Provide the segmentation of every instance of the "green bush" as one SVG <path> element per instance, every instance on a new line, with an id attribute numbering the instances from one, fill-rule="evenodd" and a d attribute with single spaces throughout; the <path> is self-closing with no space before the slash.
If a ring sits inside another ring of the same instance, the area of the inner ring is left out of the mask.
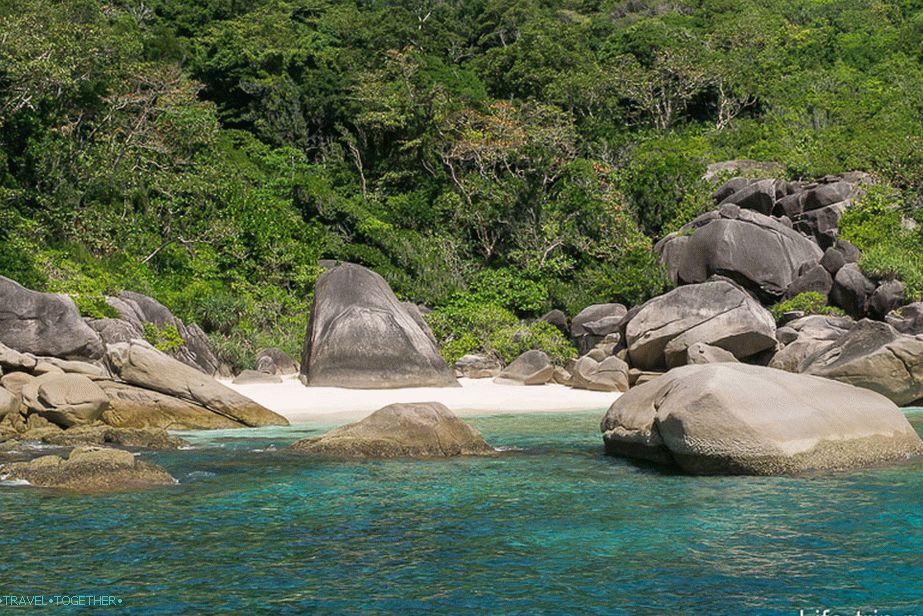
<path id="1" fill-rule="evenodd" d="M 909 211 L 900 195 L 886 186 L 873 186 L 868 189 L 868 194 L 844 214 L 840 222 L 840 236 L 853 243 L 863 252 L 858 265 L 866 275 L 874 279 L 899 279 L 905 283 L 907 297 L 914 300 L 923 299 L 923 236 L 919 229 L 906 228 L 902 223 L 905 218 L 914 218 L 921 210 Z"/>
<path id="2" fill-rule="evenodd" d="M 143 324 L 144 338 L 157 349 L 165 353 L 169 353 L 178 349 L 185 344 L 185 340 L 181 336 L 176 326 L 171 324 L 167 324 L 160 328 L 154 323 L 147 322 Z"/>
<path id="3" fill-rule="evenodd" d="M 841 316 L 844 314 L 841 309 L 828 305 L 826 296 L 818 292 L 803 292 L 789 299 L 778 303 L 770 307 L 770 312 L 777 322 L 780 322 L 784 313 L 792 311 L 802 311 L 807 315 L 822 315 Z"/>
<path id="4" fill-rule="evenodd" d="M 478 352 L 490 355 L 508 363 L 524 352 L 533 349 L 544 350 L 556 363 L 562 363 L 576 354 L 575 348 L 555 327 L 545 322 L 521 323 L 512 312 L 500 306 L 479 302 L 471 296 L 463 296 L 454 303 L 429 313 L 425 317 L 441 347 L 441 353 L 448 363 L 452 364 L 465 354 Z"/>

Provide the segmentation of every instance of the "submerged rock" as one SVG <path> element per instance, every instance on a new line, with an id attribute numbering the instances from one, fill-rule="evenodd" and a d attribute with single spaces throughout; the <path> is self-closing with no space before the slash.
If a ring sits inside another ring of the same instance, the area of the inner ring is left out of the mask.
<path id="1" fill-rule="evenodd" d="M 85 358 L 94 359 L 102 356 L 104 348 L 99 336 L 85 323 L 73 301 L 66 296 L 48 293 L 42 293 L 27 289 L 11 279 L 0 276 L 0 342 L 16 351 L 36 355 L 78 359 Z"/>
<path id="2" fill-rule="evenodd" d="M 214 413 L 244 426 L 255 427 L 274 425 L 289 425 L 286 419 L 218 382 L 213 378 L 155 349 L 145 342 L 135 341 L 108 346 L 106 359 L 112 373 L 126 383 L 192 402 Z"/>
<path id="3" fill-rule="evenodd" d="M 894 403 L 874 392 L 821 378 L 743 364 L 709 364 L 678 368 L 621 396 L 608 410 L 601 424 L 607 454 L 678 466 L 687 473 L 771 475 L 809 471 L 847 469 L 923 455 L 923 442 Z"/>
<path id="4" fill-rule="evenodd" d="M 338 428 L 319 438 L 302 440 L 292 445 L 293 450 L 327 457 L 348 458 L 443 457 L 466 455 L 489 455 L 495 452 L 476 430 L 460 420 L 450 410 L 440 403 L 393 404 L 376 411 L 361 421 Z"/>
<path id="5" fill-rule="evenodd" d="M 432 334 L 418 315 L 414 315 L 397 299 L 387 283 L 381 276 L 363 267 L 352 264 L 343 264 L 326 271 L 317 282 L 309 326 L 304 348 L 301 372 L 303 382 L 309 386 L 345 387 L 358 389 L 438 386 L 459 386 L 455 376 L 441 356 Z"/>
<path id="6" fill-rule="evenodd" d="M 54 455 L 40 457 L 28 462 L 12 463 L 0 467 L 0 475 L 6 479 L 28 481 L 32 486 L 80 492 L 99 493 L 148 488 L 176 483 L 175 479 L 164 469 L 153 464 L 137 460 L 132 453 L 116 449 L 93 447 L 76 447 L 66 459 Z"/>
<path id="7" fill-rule="evenodd" d="M 554 375 L 554 366 L 545 352 L 538 350 L 530 350 L 521 355 L 500 372 L 494 381 L 500 384 L 541 385 L 549 383 Z"/>

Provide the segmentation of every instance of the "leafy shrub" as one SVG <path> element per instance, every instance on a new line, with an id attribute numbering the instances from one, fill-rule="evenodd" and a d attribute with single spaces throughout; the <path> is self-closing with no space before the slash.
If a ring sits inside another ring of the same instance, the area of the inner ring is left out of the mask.
<path id="1" fill-rule="evenodd" d="M 157 349 L 165 353 L 169 353 L 178 349 L 185 344 L 185 340 L 181 336 L 176 326 L 172 324 L 167 324 L 160 328 L 154 323 L 147 322 L 143 324 L 144 338 Z"/>
<path id="2" fill-rule="evenodd" d="M 858 265 L 865 274 L 874 279 L 900 279 L 905 283 L 907 297 L 914 299 L 923 299 L 923 236 L 919 229 L 906 228 L 903 223 L 905 216 L 912 217 L 920 211 L 908 211 L 901 197 L 886 186 L 873 186 L 868 189 L 868 194 L 853 207 L 845 212 L 840 222 L 840 235 L 854 244 L 863 252 Z"/>
<path id="3" fill-rule="evenodd" d="M 544 350 L 554 361 L 560 363 L 575 355 L 575 347 L 553 326 L 543 321 L 529 324 L 521 323 L 512 312 L 500 306 L 479 302 L 472 296 L 463 296 L 450 305 L 429 313 L 425 317 L 441 347 L 441 353 L 448 363 L 452 364 L 465 354 L 478 352 L 488 354 L 509 363 L 523 352 L 534 349 Z"/>
<path id="4" fill-rule="evenodd" d="M 827 304 L 827 299 L 822 293 L 816 292 L 803 292 L 789 299 L 778 303 L 770 307 L 770 312 L 777 322 L 780 322 L 784 313 L 792 311 L 802 311 L 807 315 L 820 315 L 841 316 L 844 314 L 842 310 Z"/>

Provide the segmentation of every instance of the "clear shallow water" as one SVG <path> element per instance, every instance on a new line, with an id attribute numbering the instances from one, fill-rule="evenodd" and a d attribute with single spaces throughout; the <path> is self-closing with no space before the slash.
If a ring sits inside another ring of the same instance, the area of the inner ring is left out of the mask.
<path id="1" fill-rule="evenodd" d="M 213 613 L 411 613 L 792 614 L 825 609 L 923 615 L 923 462 L 885 469 L 812 477 L 764 478 L 696 478 L 664 474 L 602 455 L 598 424 L 601 412 L 576 415 L 500 416 L 471 420 L 494 446 L 516 449 L 498 457 L 429 462 L 404 461 L 349 463 L 320 462 L 292 456 L 280 449 L 310 429 L 193 434 L 195 450 L 145 455 L 170 470 L 182 483 L 174 488 L 100 497 L 68 496 L 25 488 L 0 488 L 0 595 L 102 594 L 119 596 L 125 603 L 108 611 L 144 614 Z M 913 413 L 910 420 L 923 433 L 923 413 Z"/>

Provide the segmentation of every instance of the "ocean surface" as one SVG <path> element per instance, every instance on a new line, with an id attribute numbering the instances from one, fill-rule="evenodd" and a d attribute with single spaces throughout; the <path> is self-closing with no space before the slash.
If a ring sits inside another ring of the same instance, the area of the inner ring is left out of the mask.
<path id="1" fill-rule="evenodd" d="M 193 450 L 143 455 L 168 469 L 181 483 L 171 488 L 106 496 L 73 496 L 22 487 L 0 487 L 0 596 L 115 596 L 121 604 L 104 608 L 50 608 L 60 613 L 100 611 L 137 614 L 477 613 L 492 614 L 773 614 L 865 613 L 923 615 L 923 463 L 849 473 L 783 478 L 691 477 L 668 474 L 603 455 L 597 413 L 486 417 L 469 420 L 504 454 L 494 458 L 344 463 L 309 460 L 281 450 L 296 438 L 325 431 L 326 426 L 187 434 Z M 908 414 L 918 431 L 923 432 L 923 410 Z M 1 613 L 30 613 L 37 608 L 0 608 Z"/>

